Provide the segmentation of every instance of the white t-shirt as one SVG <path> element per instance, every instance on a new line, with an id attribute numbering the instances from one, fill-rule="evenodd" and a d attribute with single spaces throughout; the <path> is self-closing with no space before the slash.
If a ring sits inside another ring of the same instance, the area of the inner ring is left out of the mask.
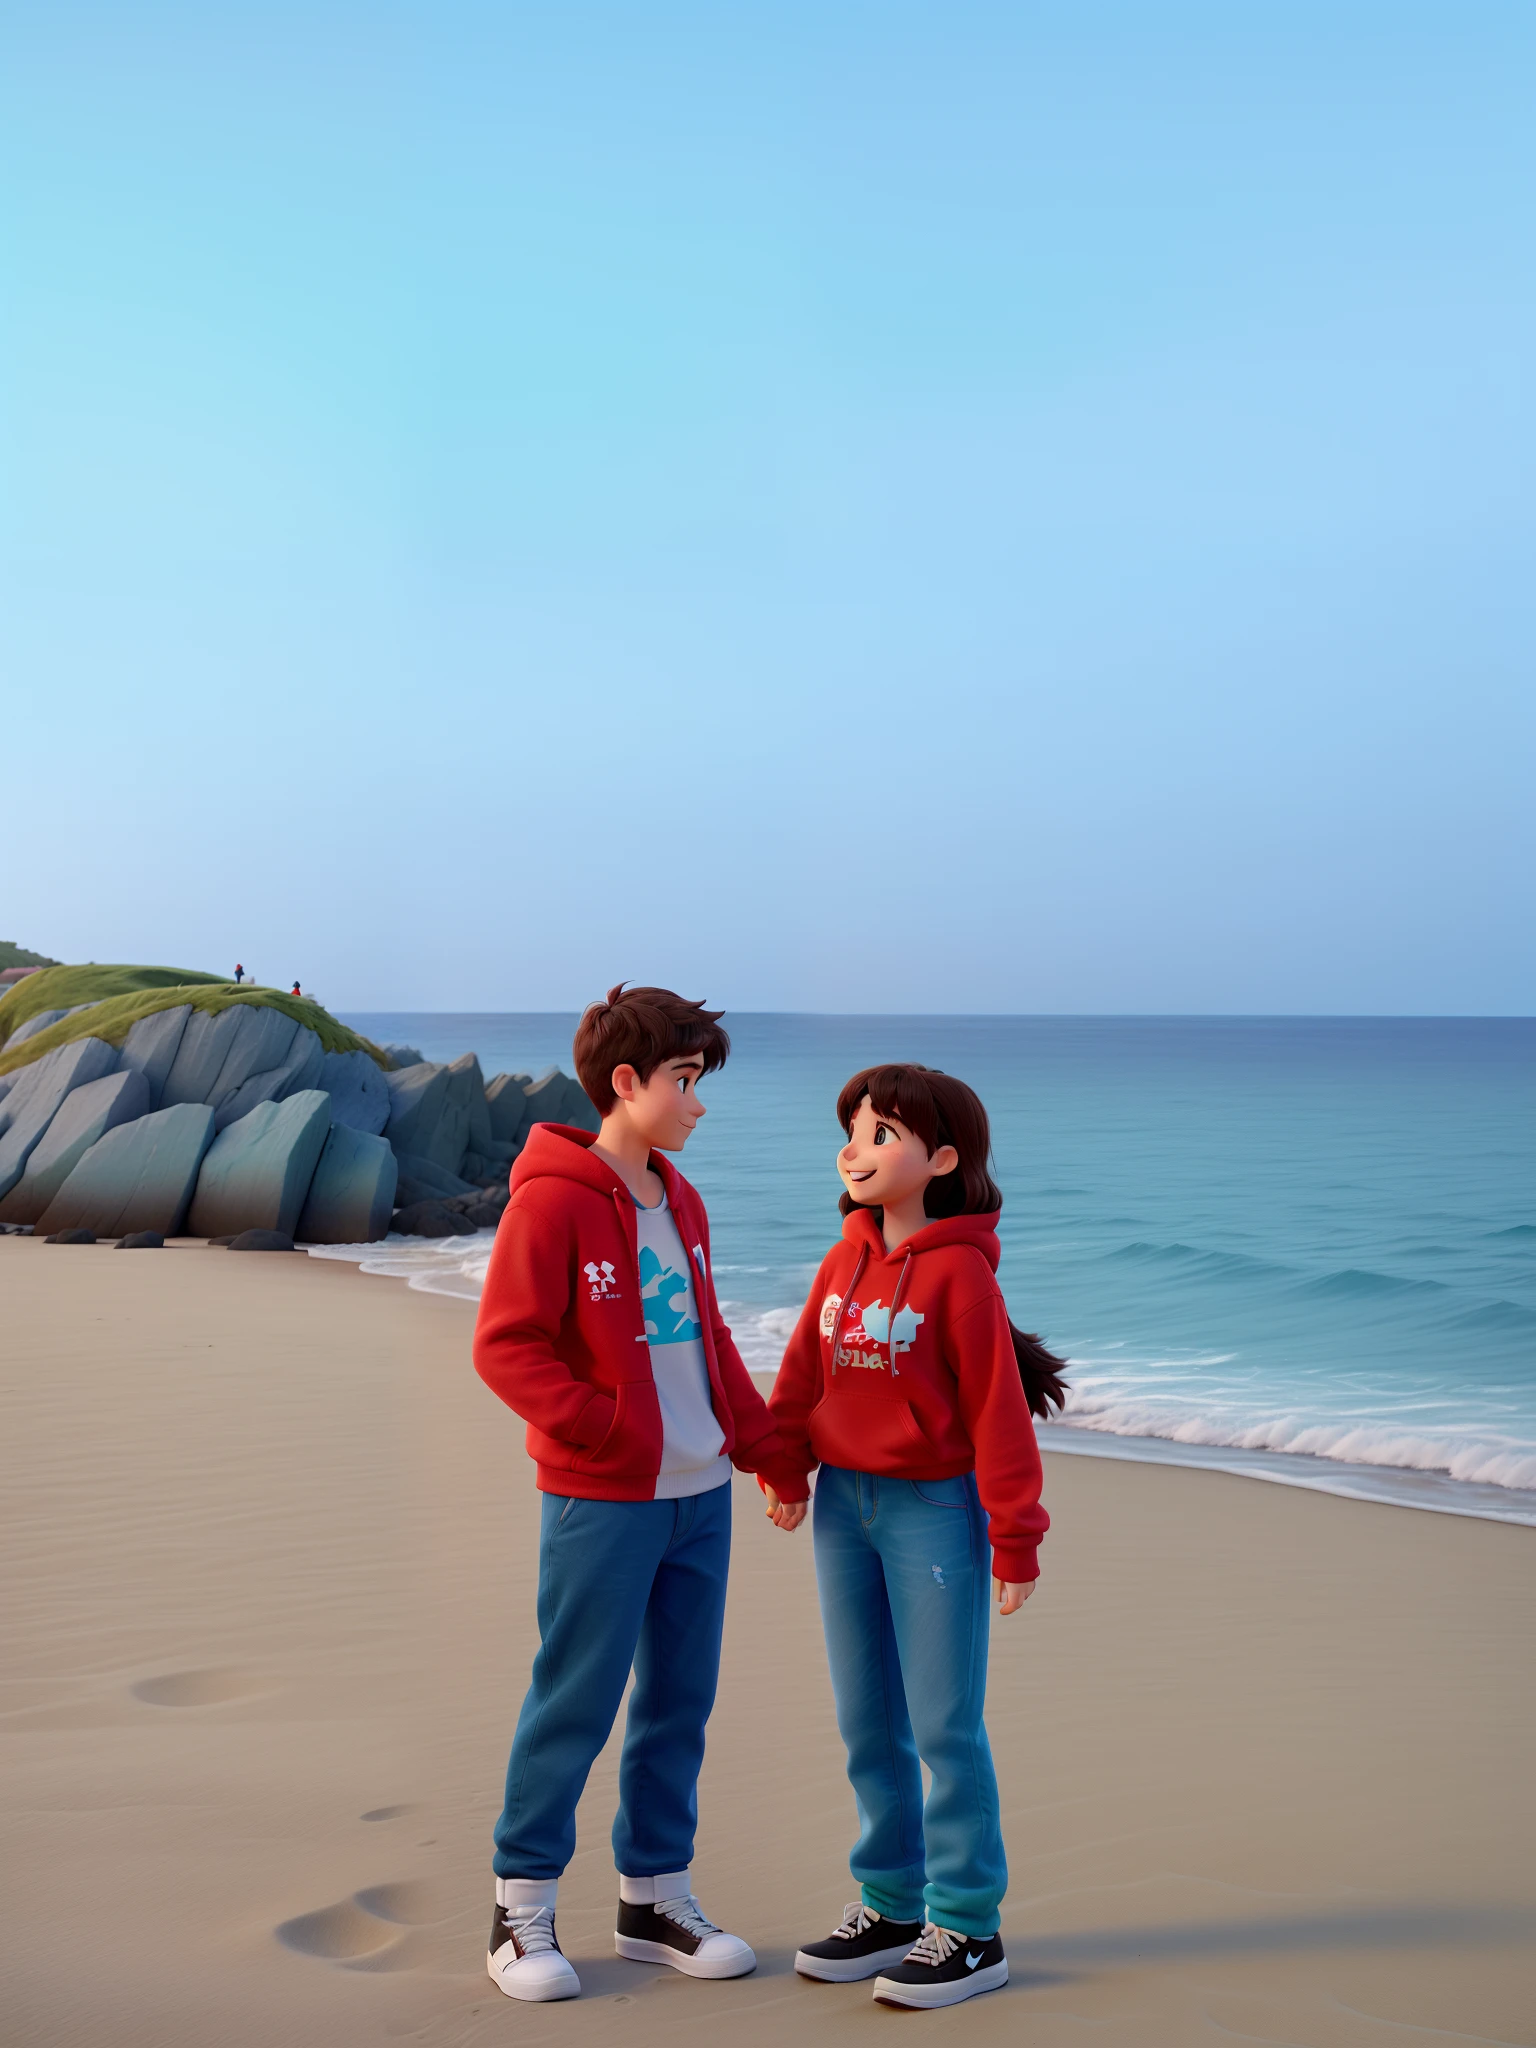
<path id="1" fill-rule="evenodd" d="M 654 1498 L 661 1499 L 684 1497 L 712 1489 L 729 1481 L 731 1463 L 723 1454 L 724 1436 L 713 1409 L 691 1261 L 664 1196 L 657 1208 L 647 1209 L 636 1203 L 641 1297 L 650 1357 L 663 1425 L 663 1450 Z"/>

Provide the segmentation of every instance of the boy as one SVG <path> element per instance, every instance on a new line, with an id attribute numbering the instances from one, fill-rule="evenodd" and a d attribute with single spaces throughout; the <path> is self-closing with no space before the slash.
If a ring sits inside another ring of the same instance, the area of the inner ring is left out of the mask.
<path id="1" fill-rule="evenodd" d="M 805 1477 L 790 1462 L 721 1318 L 710 1272 L 708 1222 L 699 1196 L 661 1154 L 680 1151 L 705 1110 L 695 1084 L 726 1061 L 730 1043 L 716 1013 L 659 988 L 625 989 L 622 982 L 584 1013 L 574 1042 L 576 1072 L 602 1119 L 599 1133 L 536 1124 L 518 1160 L 484 1287 L 473 1352 L 479 1376 L 524 1419 L 543 1497 L 537 1604 L 541 1643 L 513 1742 L 503 1812 L 495 1830 L 496 1903 L 488 1953 L 489 1975 L 512 1998 L 546 2000 L 577 1996 L 581 1986 L 554 1933 L 557 1883 L 575 1848 L 575 1806 L 634 1669 L 612 1842 L 620 1880 L 616 1952 L 703 1978 L 737 1977 L 756 1967 L 751 1947 L 704 1917 L 690 1885 L 698 1776 L 717 1679 L 730 1541 L 731 1465 L 764 1476 L 782 1499 L 805 1498 Z"/>

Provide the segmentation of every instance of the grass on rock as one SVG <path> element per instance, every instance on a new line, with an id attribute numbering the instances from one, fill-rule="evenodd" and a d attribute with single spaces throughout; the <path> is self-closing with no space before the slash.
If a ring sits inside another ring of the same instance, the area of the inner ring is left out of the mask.
<path id="1" fill-rule="evenodd" d="M 25 979 L 0 998 L 0 1076 L 62 1046 L 93 1036 L 120 1047 L 133 1025 L 145 1016 L 184 1004 L 211 1015 L 233 1006 L 254 1004 L 273 1007 L 316 1033 L 325 1052 L 365 1051 L 386 1072 L 392 1064 L 379 1048 L 335 1019 L 318 1003 L 277 990 L 235 984 L 216 976 L 182 969 L 112 965 L 51 967 Z M 84 1003 L 92 1006 L 55 1022 L 8 1051 L 3 1049 L 11 1034 L 29 1018 L 47 1010 L 69 1009 Z"/>

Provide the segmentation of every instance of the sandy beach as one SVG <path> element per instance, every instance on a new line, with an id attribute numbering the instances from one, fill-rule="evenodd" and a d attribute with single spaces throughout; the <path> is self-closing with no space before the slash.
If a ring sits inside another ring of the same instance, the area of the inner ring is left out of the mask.
<path id="1" fill-rule="evenodd" d="M 1006 1991 L 939 2015 L 903 2016 L 872 2006 L 867 1987 L 811 1986 L 791 1972 L 795 1946 L 830 1929 L 847 1897 L 852 1817 L 821 1648 L 809 1536 L 774 1532 L 742 1480 L 723 1678 L 703 1784 L 695 1880 L 708 1909 L 758 1949 L 755 1976 L 709 1986 L 613 1956 L 613 1744 L 593 1773 L 559 1917 L 585 1996 L 559 2007 L 512 2006 L 485 1976 L 489 1831 L 533 1645 L 536 1497 L 518 1423 L 478 1383 L 468 1359 L 473 1306 L 302 1257 L 239 1257 L 187 1244 L 137 1254 L 0 1239 L 5 1544 L 3 2036 L 8 2043 L 536 2043 L 866 2041 L 894 2026 L 977 2040 L 1060 2044 L 1536 2042 L 1536 1642 L 1536 1536 L 1523 1529 L 1356 1503 L 1225 1476 L 1077 1457 L 1048 1459 L 1044 1582 L 1024 1612 L 995 1627 L 989 1709 L 1012 1873 L 1003 1924 L 1014 1978 Z"/>

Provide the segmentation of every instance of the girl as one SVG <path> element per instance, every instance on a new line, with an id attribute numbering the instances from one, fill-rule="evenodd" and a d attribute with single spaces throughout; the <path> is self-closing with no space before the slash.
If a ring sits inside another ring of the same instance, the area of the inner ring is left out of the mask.
<path id="1" fill-rule="evenodd" d="M 1040 1504 L 1041 1467 L 1030 1416 L 1064 1400 L 1058 1360 L 1010 1323 L 995 1276 L 1001 1194 L 988 1172 L 989 1125 L 981 1102 L 965 1083 L 921 1065 L 888 1064 L 861 1071 L 841 1090 L 836 1111 L 848 1138 L 836 1161 L 845 1186 L 843 1239 L 824 1258 L 768 1403 L 790 1459 L 819 1473 L 814 1506 L 815 1558 L 832 1681 L 862 1831 L 849 1862 L 863 1894 L 831 1936 L 796 1953 L 800 1974 L 837 1983 L 873 1977 L 875 1999 L 901 2006 L 940 2007 L 1001 1986 L 1009 1974 L 998 1928 L 1007 1875 L 992 1759 L 983 1722 L 991 1575 L 998 1581 L 1000 1614 L 1014 1613 L 1034 1589 L 1037 1545 L 1049 1522 Z M 807 1509 L 765 1487 L 770 1515 L 781 1528 L 797 1528 Z M 925 1808 L 918 1760 L 933 1780 Z"/>

